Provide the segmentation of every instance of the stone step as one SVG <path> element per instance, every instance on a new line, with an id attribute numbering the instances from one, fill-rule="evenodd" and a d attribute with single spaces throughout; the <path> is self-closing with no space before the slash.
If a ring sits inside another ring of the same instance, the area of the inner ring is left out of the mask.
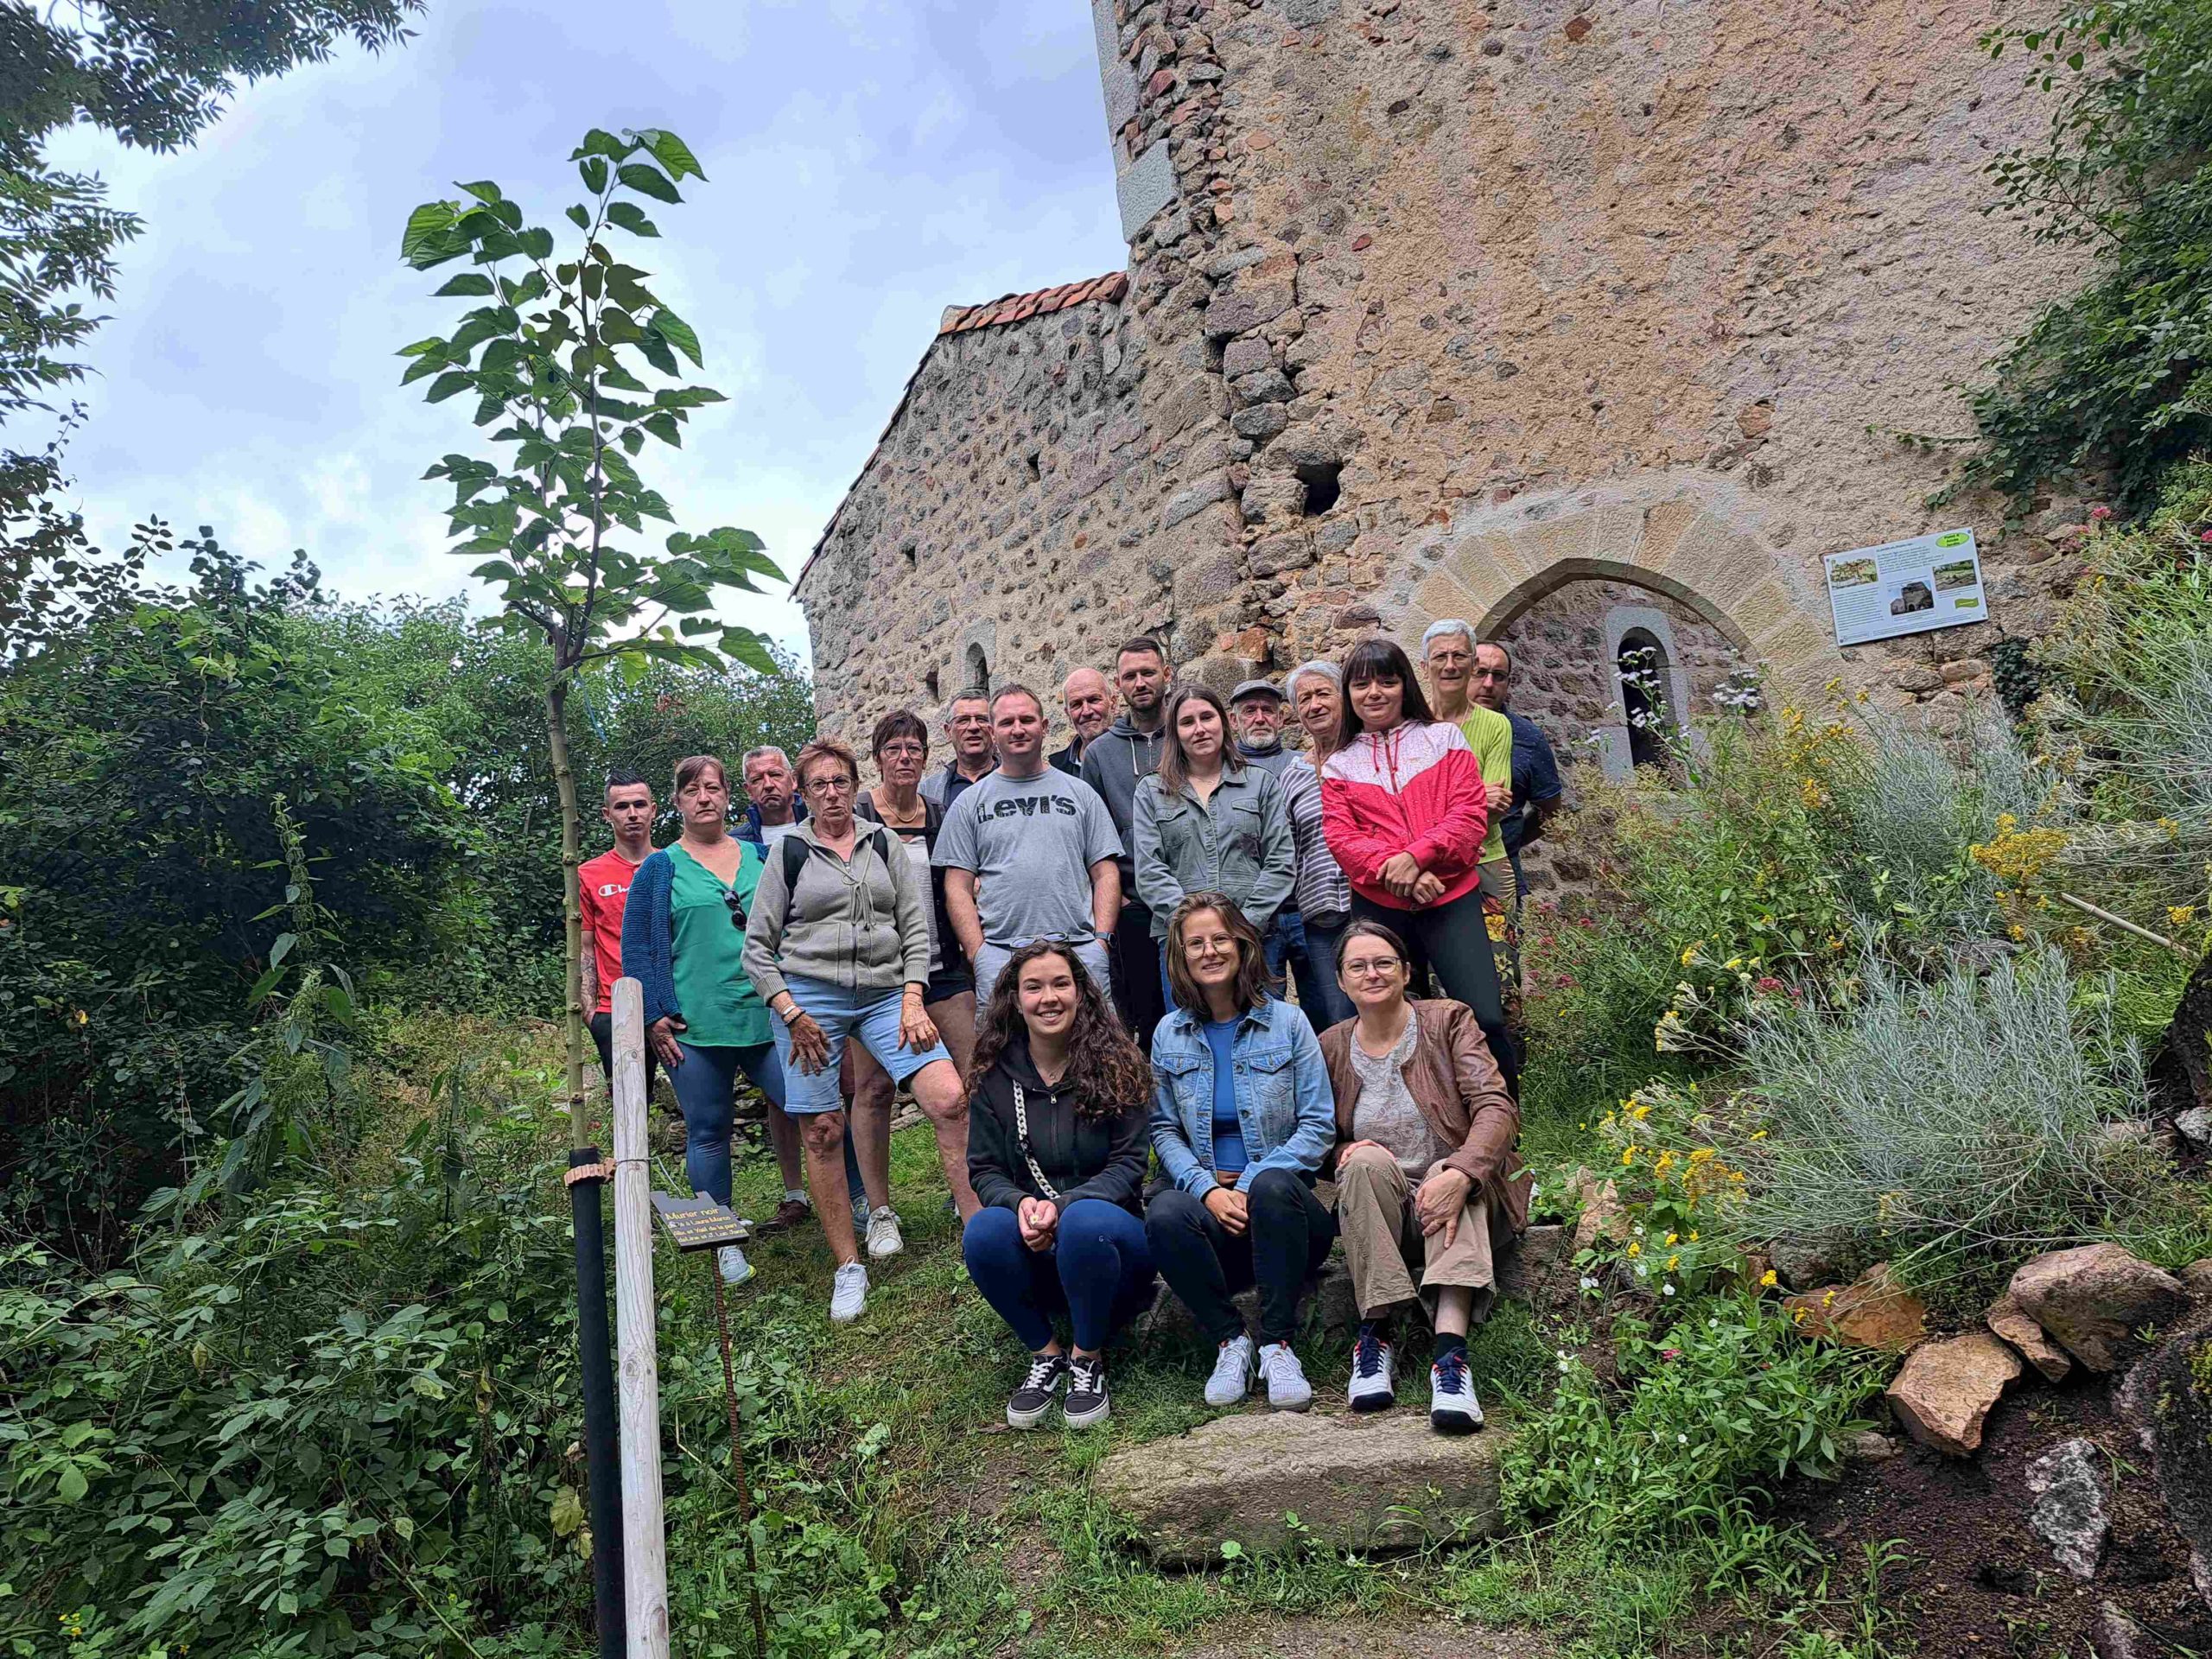
<path id="1" fill-rule="evenodd" d="M 1497 1427 L 1471 1435 L 1446 1436 L 1432 1430 L 1425 1410 L 1405 1407 L 1367 1416 L 1254 1411 L 1220 1417 L 1180 1437 L 1125 1447 L 1103 1460 L 1094 1477 L 1095 1491 L 1138 1529 L 1143 1548 L 1157 1563 L 1190 1567 L 1218 1565 L 1228 1541 L 1253 1554 L 1281 1553 L 1301 1543 L 1334 1549 L 1384 1552 L 1493 1535 L 1499 1521 L 1499 1461 L 1510 1436 Z"/>

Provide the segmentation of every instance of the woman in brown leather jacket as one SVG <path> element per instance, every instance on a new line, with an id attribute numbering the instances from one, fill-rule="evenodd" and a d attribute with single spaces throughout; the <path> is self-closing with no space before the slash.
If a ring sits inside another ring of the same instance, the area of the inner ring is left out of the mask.
<path id="1" fill-rule="evenodd" d="M 1435 1334 L 1431 1379 L 1431 1421 L 1439 1432 L 1465 1433 L 1483 1426 L 1465 1359 L 1466 1332 L 1494 1300 L 1493 1253 L 1526 1224 L 1528 1176 L 1515 1150 L 1520 1118 L 1472 1011 L 1459 1001 L 1408 998 L 1408 963 L 1403 942 L 1388 927 L 1369 919 L 1350 925 L 1337 949 L 1339 980 L 1357 1014 L 1319 1037 L 1336 1100 L 1338 1220 L 1361 1315 L 1349 1392 L 1353 1409 L 1373 1412 L 1395 1403 L 1389 1320 L 1396 1310 L 1418 1300 L 1427 1308 Z"/>

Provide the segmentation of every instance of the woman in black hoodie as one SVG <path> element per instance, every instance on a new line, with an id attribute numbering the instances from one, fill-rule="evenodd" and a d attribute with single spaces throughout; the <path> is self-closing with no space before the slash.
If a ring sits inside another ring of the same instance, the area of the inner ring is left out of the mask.
<path id="1" fill-rule="evenodd" d="M 1067 949 L 1046 940 L 1017 950 L 1001 974 L 978 1024 L 969 1096 L 969 1173 L 981 1206 L 966 1224 L 963 1252 L 976 1286 L 1030 1351 L 1033 1363 L 1006 1409 L 1008 1426 L 1024 1429 L 1042 1422 L 1064 1382 L 1066 1425 L 1081 1428 L 1105 1420 L 1110 1411 L 1102 1351 L 1110 1335 L 1151 1301 L 1155 1277 L 1144 1232 L 1141 1192 L 1147 1161 L 1152 1069 L 1119 1025 L 1101 988 Z M 1054 1332 L 1053 1316 L 1065 1312 L 1072 1330 L 1072 1354 Z"/>

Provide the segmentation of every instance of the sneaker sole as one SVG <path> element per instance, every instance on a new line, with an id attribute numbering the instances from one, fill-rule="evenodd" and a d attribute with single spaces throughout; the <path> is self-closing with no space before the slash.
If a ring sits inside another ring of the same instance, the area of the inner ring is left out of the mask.
<path id="1" fill-rule="evenodd" d="M 831 1322 L 836 1324 L 850 1324 L 861 1318 L 867 1309 L 865 1300 L 849 1311 L 842 1313 L 833 1305 L 829 1316 Z"/>
<path id="2" fill-rule="evenodd" d="M 1299 1413 L 1307 1411 L 1313 1403 L 1310 1395 L 1306 1399 L 1293 1402 L 1278 1402 L 1270 1397 L 1268 1403 L 1271 1409 L 1284 1412 Z"/>
<path id="3" fill-rule="evenodd" d="M 903 1253 L 904 1244 L 902 1241 L 887 1248 L 880 1249 L 872 1243 L 868 1246 L 868 1253 L 872 1260 L 886 1260 Z"/>
<path id="4" fill-rule="evenodd" d="M 1110 1402 L 1103 1402 L 1093 1410 L 1080 1414 L 1071 1411 L 1064 1412 L 1064 1420 L 1067 1427 L 1078 1430 L 1087 1428 L 1107 1420 L 1110 1415 Z"/>
<path id="5" fill-rule="evenodd" d="M 1458 1411 L 1444 1411 L 1433 1409 L 1430 1414 L 1432 1428 L 1437 1433 L 1450 1435 L 1469 1434 L 1480 1431 L 1485 1425 L 1481 1416 L 1471 1416 Z"/>
<path id="6" fill-rule="evenodd" d="M 726 1288 L 737 1288 L 747 1283 L 757 1275 L 758 1268 L 748 1262 L 747 1269 L 744 1273 L 734 1278 L 723 1274 L 722 1281 Z"/>
<path id="7" fill-rule="evenodd" d="M 1040 1425 L 1050 1414 L 1055 1401 L 1048 1400 L 1045 1404 L 1030 1412 L 1022 1412 L 1009 1405 L 1005 1413 L 1007 1427 L 1016 1430 L 1027 1430 L 1034 1428 Z"/>
<path id="8" fill-rule="evenodd" d="M 1390 1408 L 1396 1404 L 1395 1392 L 1387 1392 L 1382 1394 L 1356 1396 L 1350 1398 L 1350 1405 L 1352 1411 L 1363 1414 L 1378 1412 Z"/>

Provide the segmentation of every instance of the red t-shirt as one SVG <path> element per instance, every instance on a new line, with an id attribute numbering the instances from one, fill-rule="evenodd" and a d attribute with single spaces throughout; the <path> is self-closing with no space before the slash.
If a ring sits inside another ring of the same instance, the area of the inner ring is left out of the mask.
<path id="1" fill-rule="evenodd" d="M 621 932 L 626 896 L 639 865 L 631 862 L 617 849 L 613 849 L 582 864 L 578 870 L 582 915 L 586 935 L 594 953 L 600 996 L 594 1013 L 611 1012 L 612 985 L 621 976 Z"/>

